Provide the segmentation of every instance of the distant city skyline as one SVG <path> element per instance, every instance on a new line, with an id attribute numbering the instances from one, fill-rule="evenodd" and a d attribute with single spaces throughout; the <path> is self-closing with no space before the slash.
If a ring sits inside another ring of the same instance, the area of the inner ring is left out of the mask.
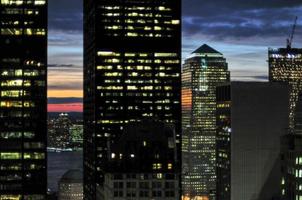
<path id="1" fill-rule="evenodd" d="M 298 24 L 294 38 L 293 47 L 298 47 L 302 46 L 302 30 L 301 26 L 302 22 L 302 2 L 299 0 L 285 1 L 281 0 L 268 0 L 264 2 L 260 2 L 257 0 L 252 0 L 248 2 L 240 0 L 229 0 L 231 1 L 217 0 L 215 2 L 208 0 L 201 1 L 195 0 L 188 0 L 183 3 L 182 34 L 183 38 L 182 51 L 182 60 L 186 59 L 192 51 L 204 43 L 208 44 L 219 51 L 224 54 L 229 64 L 232 80 L 249 80 L 264 81 L 268 79 L 268 72 L 267 55 L 268 47 L 285 47 L 287 38 L 290 33 L 295 16 L 298 16 Z M 82 112 L 83 64 L 83 25 L 82 0 L 73 0 L 71 4 L 69 0 L 53 0 L 49 2 L 49 47 L 48 96 L 50 101 L 48 107 L 50 112 L 68 112 L 73 111 L 78 112 Z"/>

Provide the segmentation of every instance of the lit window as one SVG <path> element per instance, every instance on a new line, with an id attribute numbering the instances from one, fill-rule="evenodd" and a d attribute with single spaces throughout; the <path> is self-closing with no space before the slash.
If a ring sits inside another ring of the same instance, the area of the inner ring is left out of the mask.
<path id="1" fill-rule="evenodd" d="M 22 33 L 22 29 L 18 28 L 2 28 L 1 31 L 1 35 L 21 35 Z"/>
<path id="2" fill-rule="evenodd" d="M 23 4 L 23 0 L 1 0 L 1 4 L 4 5 L 22 5 Z"/>
<path id="3" fill-rule="evenodd" d="M 179 24 L 180 22 L 180 20 L 172 20 L 171 23 L 175 25 Z"/>
<path id="4" fill-rule="evenodd" d="M 46 0 L 35 0 L 34 5 L 42 5 L 46 4 Z"/>
<path id="5" fill-rule="evenodd" d="M 23 158 L 26 159 L 36 159 L 34 160 L 44 159 L 45 158 L 45 154 L 44 153 L 40 153 L 34 152 L 32 153 L 24 153 Z"/>
<path id="6" fill-rule="evenodd" d="M 3 152 L 1 153 L 0 154 L 0 160 L 6 160 L 6 159 L 10 160 L 21 159 L 21 153 L 15 152 Z"/>

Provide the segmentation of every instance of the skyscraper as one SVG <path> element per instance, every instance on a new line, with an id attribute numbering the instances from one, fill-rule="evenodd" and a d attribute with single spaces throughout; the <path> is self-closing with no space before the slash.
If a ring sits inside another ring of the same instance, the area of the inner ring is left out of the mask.
<path id="1" fill-rule="evenodd" d="M 280 83 L 258 82 L 232 82 L 231 84 L 218 87 L 217 90 L 217 152 L 216 156 L 217 166 L 217 189 L 216 200 L 234 200 L 275 199 L 279 199 L 280 195 L 281 181 L 281 168 L 280 161 L 281 137 L 288 132 L 289 96 L 290 92 L 289 87 L 285 84 Z"/>
<path id="2" fill-rule="evenodd" d="M 107 166 L 111 145 L 117 141 L 121 134 L 125 125 L 130 122 L 139 121 L 144 118 L 156 118 L 166 123 L 170 123 L 175 126 L 178 140 L 180 136 L 181 124 L 181 107 L 180 102 L 181 68 L 180 63 L 181 45 L 180 14 L 181 4 L 180 0 L 173 1 L 167 0 L 127 0 L 123 1 L 113 0 L 108 1 L 86 0 L 84 6 L 84 193 L 85 199 L 95 199 L 96 185 L 102 185 L 104 179 L 102 171 Z"/>
<path id="3" fill-rule="evenodd" d="M 1 51 L 0 60 L 0 161 L 0 199 L 16 200 L 45 199 L 47 188 L 46 159 L 46 143 L 47 139 L 46 128 L 47 108 L 46 104 L 47 100 L 47 84 L 46 86 L 47 74 L 47 4 L 46 0 L 1 0 L 0 7 L 0 47 Z"/>
<path id="4" fill-rule="evenodd" d="M 298 97 L 302 90 L 302 49 L 292 48 L 281 48 L 277 49 L 268 49 L 269 69 L 269 80 L 272 82 L 284 82 L 292 87 L 291 91 L 290 100 L 290 112 L 289 116 L 290 122 L 290 128 L 293 129 L 294 127 L 295 113 L 295 109 L 298 99 Z"/>
<path id="5" fill-rule="evenodd" d="M 66 113 L 60 113 L 57 118 L 48 120 L 48 147 L 52 148 L 63 149 L 67 149 L 72 147 L 71 136 L 70 131 L 73 124 L 68 114 Z"/>
<path id="6" fill-rule="evenodd" d="M 194 51 L 192 56 L 185 61 L 182 72 L 182 147 L 182 158 L 183 172 L 182 183 L 184 196 L 192 198 L 198 196 L 198 197 L 211 198 L 215 196 L 216 182 L 215 144 L 216 126 L 216 86 L 230 81 L 230 75 L 226 61 L 221 53 L 205 44 Z"/>

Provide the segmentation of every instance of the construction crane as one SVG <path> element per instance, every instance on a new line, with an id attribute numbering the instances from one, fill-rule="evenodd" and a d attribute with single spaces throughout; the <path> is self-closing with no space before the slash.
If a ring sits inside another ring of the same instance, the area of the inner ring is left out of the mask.
<path id="1" fill-rule="evenodd" d="M 291 34 L 290 34 L 288 39 L 287 40 L 287 48 L 290 49 L 291 49 L 292 44 L 295 32 L 296 27 L 297 25 L 297 21 L 298 17 L 296 15 L 294 22 Z"/>

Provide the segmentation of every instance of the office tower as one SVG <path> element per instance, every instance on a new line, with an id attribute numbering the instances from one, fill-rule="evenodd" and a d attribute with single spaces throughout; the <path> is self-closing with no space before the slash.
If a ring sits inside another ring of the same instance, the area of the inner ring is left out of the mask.
<path id="1" fill-rule="evenodd" d="M 233 200 L 272 199 L 277 199 L 280 197 L 281 180 L 281 167 L 280 163 L 281 141 L 281 136 L 288 132 L 289 121 L 288 117 L 289 111 L 289 101 L 290 89 L 286 84 L 263 82 L 233 82 L 229 85 L 221 86 L 217 88 L 217 151 L 216 155 L 217 165 L 217 200 Z"/>
<path id="2" fill-rule="evenodd" d="M 70 130 L 73 124 L 68 114 L 66 113 L 61 113 L 54 119 L 49 119 L 48 122 L 48 147 L 56 148 L 61 149 L 66 149 L 72 147 L 71 142 L 72 138 L 71 137 Z"/>
<path id="3" fill-rule="evenodd" d="M 302 90 L 302 49 L 292 48 L 280 48 L 278 49 L 269 49 L 268 53 L 269 65 L 269 80 L 272 82 L 284 82 L 292 87 L 291 91 L 290 100 L 290 112 L 289 116 L 290 122 L 290 129 L 293 129 L 294 127 L 295 114 L 294 113 L 298 98 L 299 95 Z"/>
<path id="4" fill-rule="evenodd" d="M 69 132 L 71 139 L 71 147 L 75 150 L 82 150 L 83 146 L 83 125 L 81 124 L 77 124 L 75 121 L 75 124 L 74 124 L 70 127 Z"/>
<path id="5" fill-rule="evenodd" d="M 47 188 L 46 159 L 46 147 L 47 135 L 46 131 L 47 119 L 47 49 L 47 0 L 0 0 L 0 47 L 1 51 L 0 60 L 0 161 L 0 199 L 13 200 L 45 199 Z"/>
<path id="6" fill-rule="evenodd" d="M 229 82 L 230 76 L 226 60 L 221 53 L 205 44 L 192 53 L 192 57 L 185 60 L 182 72 L 182 155 L 183 175 L 182 179 L 183 193 L 186 198 L 202 197 L 206 199 L 210 198 L 214 198 L 216 186 L 216 177 L 215 173 L 216 169 L 215 157 L 216 115 L 216 86 Z"/>
<path id="7" fill-rule="evenodd" d="M 180 88 L 181 84 L 181 66 L 180 62 L 181 47 L 180 14 L 181 4 L 180 0 L 173 1 L 167 0 L 128 0 L 122 1 L 112 0 L 108 1 L 86 0 L 84 6 L 84 193 L 85 199 L 95 199 L 96 186 L 103 184 L 104 177 L 102 171 L 106 166 L 109 158 L 111 145 L 117 141 L 121 134 L 125 125 L 130 122 L 139 121 L 144 118 L 156 118 L 165 122 L 175 125 L 178 140 L 180 136 L 181 122 Z"/>
<path id="8" fill-rule="evenodd" d="M 175 129 L 165 123 L 154 120 L 144 120 L 140 122 L 129 123 L 125 128 L 122 136 L 116 144 L 112 146 L 111 157 L 109 162 L 110 167 L 105 170 L 104 185 L 98 188 L 98 195 L 97 199 L 104 200 L 104 199 L 117 200 L 125 199 L 140 200 L 148 200 L 152 199 L 163 200 L 173 200 L 180 199 L 180 178 L 179 180 L 180 167 L 177 153 Z"/>
<path id="9" fill-rule="evenodd" d="M 73 169 L 66 172 L 62 177 L 59 182 L 59 185 L 58 200 L 82 200 L 83 198 L 83 172 L 80 170 Z"/>

